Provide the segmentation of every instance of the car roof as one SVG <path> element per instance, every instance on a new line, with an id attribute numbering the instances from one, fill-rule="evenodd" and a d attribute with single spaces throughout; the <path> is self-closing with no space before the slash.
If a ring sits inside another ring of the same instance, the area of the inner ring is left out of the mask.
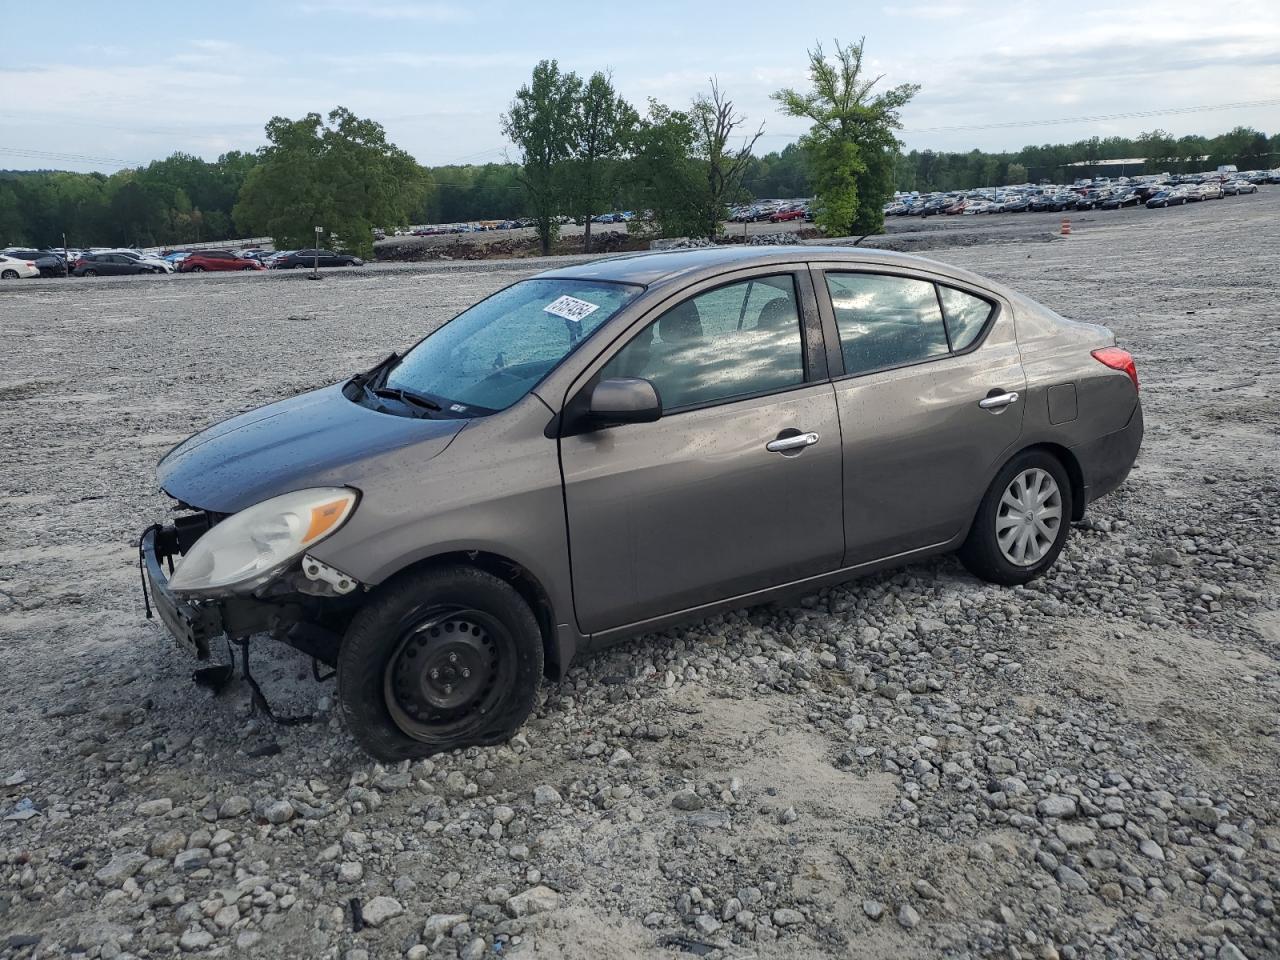
<path id="1" fill-rule="evenodd" d="M 994 286 L 992 281 L 935 260 L 876 248 L 828 245 L 796 245 L 718 246 L 625 254 L 538 273 L 537 278 L 596 280 L 630 283 L 646 286 L 662 285 L 679 280 L 691 280 L 697 274 L 713 274 L 760 265 L 839 261 L 854 263 L 924 269 L 988 287 Z"/>

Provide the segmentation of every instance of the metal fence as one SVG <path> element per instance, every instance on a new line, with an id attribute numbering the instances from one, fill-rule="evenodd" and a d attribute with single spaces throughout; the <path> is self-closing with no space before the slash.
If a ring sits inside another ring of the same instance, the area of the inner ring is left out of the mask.
<path id="1" fill-rule="evenodd" d="M 253 247 L 267 247 L 273 245 L 273 237 L 256 237 L 248 238 L 186 244 L 176 244 L 142 248 L 142 252 L 149 254 L 165 251 L 181 251 L 186 252 L 202 250 L 218 249 L 235 250 Z"/>

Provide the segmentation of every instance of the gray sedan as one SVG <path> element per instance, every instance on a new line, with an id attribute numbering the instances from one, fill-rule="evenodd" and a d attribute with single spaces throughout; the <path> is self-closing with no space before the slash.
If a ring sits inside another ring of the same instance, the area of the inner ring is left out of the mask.
<path id="1" fill-rule="evenodd" d="M 1105 327 L 1068 320 L 1001 285 L 933 261 L 864 249 L 739 247 L 625 256 L 555 270 L 515 283 L 470 308 L 411 348 L 348 380 L 240 415 L 189 438 L 160 461 L 158 482 L 182 509 L 174 523 L 149 527 L 139 544 L 152 599 L 170 632 L 198 658 L 222 635 L 241 643 L 264 631 L 337 668 L 339 702 L 351 733 L 375 757 L 394 760 L 508 738 L 529 716 L 542 677 L 560 677 L 575 657 L 637 634 L 953 551 L 976 577 L 1002 585 L 1025 584 L 1051 567 L 1087 505 L 1125 480 L 1141 443 L 1143 424 L 1134 361 Z"/>

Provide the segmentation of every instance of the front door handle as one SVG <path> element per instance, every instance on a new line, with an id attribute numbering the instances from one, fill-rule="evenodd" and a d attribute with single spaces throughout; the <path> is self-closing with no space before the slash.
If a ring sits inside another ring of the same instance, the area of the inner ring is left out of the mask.
<path id="1" fill-rule="evenodd" d="M 820 436 L 815 432 L 807 432 L 775 439 L 766 444 L 766 449 L 771 452 L 786 454 L 799 451 L 818 442 Z"/>
<path id="2" fill-rule="evenodd" d="M 1020 395 L 1015 391 L 986 397 L 979 402 L 980 407 L 987 410 L 998 409 L 1006 407 L 1018 401 Z"/>

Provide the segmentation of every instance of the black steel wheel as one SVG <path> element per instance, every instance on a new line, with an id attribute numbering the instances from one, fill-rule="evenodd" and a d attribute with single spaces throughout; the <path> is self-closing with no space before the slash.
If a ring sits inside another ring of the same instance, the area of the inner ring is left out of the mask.
<path id="1" fill-rule="evenodd" d="M 509 583 L 485 571 L 465 565 L 449 565 L 407 572 L 381 585 L 349 625 L 338 658 L 338 698 L 349 730 L 365 750 L 380 760 L 395 761 L 470 746 L 496 743 L 509 738 L 531 713 L 544 666 L 541 632 L 529 606 Z"/>
<path id="2" fill-rule="evenodd" d="M 460 608 L 423 611 L 409 620 L 384 671 L 383 695 L 388 711 L 399 730 L 416 739 L 427 739 L 463 730 L 494 710 L 511 681 L 516 655 L 515 642 L 509 630 L 496 618 L 479 610 Z"/>

